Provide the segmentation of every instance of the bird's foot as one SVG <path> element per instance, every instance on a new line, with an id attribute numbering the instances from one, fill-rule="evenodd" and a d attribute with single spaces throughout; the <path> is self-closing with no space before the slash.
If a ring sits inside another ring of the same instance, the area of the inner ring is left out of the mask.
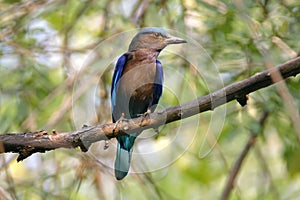
<path id="1" fill-rule="evenodd" d="M 147 115 L 148 117 L 151 112 L 152 111 L 148 108 L 146 112 L 142 114 L 137 114 L 138 117 L 142 116 L 146 117 Z"/>
<path id="2" fill-rule="evenodd" d="M 109 147 L 109 141 L 107 140 L 105 140 L 104 150 L 108 149 Z"/>
<path id="3" fill-rule="evenodd" d="M 144 121 L 145 120 L 150 118 L 151 109 L 150 111 L 149 107 L 146 112 L 142 114 L 140 114 L 136 115 L 140 117 L 141 115 L 143 117 L 140 123 L 141 126 Z"/>
<path id="4" fill-rule="evenodd" d="M 116 121 L 113 129 L 113 133 L 114 131 L 115 133 L 118 128 L 120 123 L 122 123 L 124 121 L 129 121 L 125 118 L 125 114 L 123 112 L 121 116 L 117 121 Z"/>

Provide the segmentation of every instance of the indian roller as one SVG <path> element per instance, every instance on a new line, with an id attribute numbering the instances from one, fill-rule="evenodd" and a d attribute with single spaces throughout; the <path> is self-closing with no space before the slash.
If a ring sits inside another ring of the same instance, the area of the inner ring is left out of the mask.
<path id="1" fill-rule="evenodd" d="M 172 36 L 162 29 L 158 28 L 144 28 L 138 33 L 134 37 L 129 46 L 128 51 L 119 58 L 115 67 L 113 75 L 111 91 L 112 117 L 113 122 L 116 122 L 123 117 L 127 119 L 135 118 L 145 113 L 154 111 L 162 94 L 163 86 L 163 71 L 161 62 L 157 58 L 159 54 L 167 45 L 172 44 L 186 43 L 186 41 L 180 38 Z M 128 135 L 117 136 L 118 143 L 115 164 L 115 174 L 117 181 L 122 179 L 128 174 L 134 142 L 140 132 L 139 132 Z"/>

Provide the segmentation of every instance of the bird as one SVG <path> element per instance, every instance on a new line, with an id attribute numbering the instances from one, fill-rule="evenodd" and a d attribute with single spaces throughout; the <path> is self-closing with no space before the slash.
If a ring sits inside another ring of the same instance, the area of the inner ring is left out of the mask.
<path id="1" fill-rule="evenodd" d="M 171 44 L 175 44 L 186 43 L 187 41 L 181 38 L 170 35 L 163 28 L 149 27 L 140 30 L 133 38 L 129 46 L 128 51 L 118 58 L 113 74 L 111 90 L 112 122 L 117 122 L 123 118 L 128 119 L 135 118 L 141 115 L 154 111 L 162 94 L 164 77 L 163 74 L 163 70 L 161 62 L 157 59 L 161 51 L 167 46 Z M 130 165 L 134 142 L 136 138 L 141 132 L 135 132 L 137 133 L 125 134 L 116 137 L 118 142 L 116 157 L 114 166 L 115 176 L 117 180 L 122 180 L 128 173 Z"/>

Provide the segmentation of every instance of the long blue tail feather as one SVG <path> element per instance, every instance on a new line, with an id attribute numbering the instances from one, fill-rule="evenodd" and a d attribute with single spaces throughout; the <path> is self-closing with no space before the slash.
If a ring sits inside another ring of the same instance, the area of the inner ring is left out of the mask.
<path id="1" fill-rule="evenodd" d="M 124 178 L 128 173 L 130 166 L 130 164 L 132 153 L 134 141 L 136 137 L 134 136 L 120 136 L 116 138 L 118 139 L 118 140 L 117 155 L 116 153 L 115 168 L 115 176 L 117 180 L 120 180 Z"/>

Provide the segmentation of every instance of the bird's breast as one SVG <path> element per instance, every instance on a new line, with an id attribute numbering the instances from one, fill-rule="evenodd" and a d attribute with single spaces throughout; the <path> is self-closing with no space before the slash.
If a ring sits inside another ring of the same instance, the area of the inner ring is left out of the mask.
<path id="1" fill-rule="evenodd" d="M 156 70 L 156 63 L 141 63 L 137 65 L 136 65 L 129 70 L 126 70 L 123 74 L 120 81 L 121 81 L 120 86 L 121 91 L 126 93 L 130 95 L 130 96 L 139 94 L 142 98 L 146 98 L 143 96 L 149 96 L 148 94 L 153 92 L 153 85 L 155 80 Z"/>

